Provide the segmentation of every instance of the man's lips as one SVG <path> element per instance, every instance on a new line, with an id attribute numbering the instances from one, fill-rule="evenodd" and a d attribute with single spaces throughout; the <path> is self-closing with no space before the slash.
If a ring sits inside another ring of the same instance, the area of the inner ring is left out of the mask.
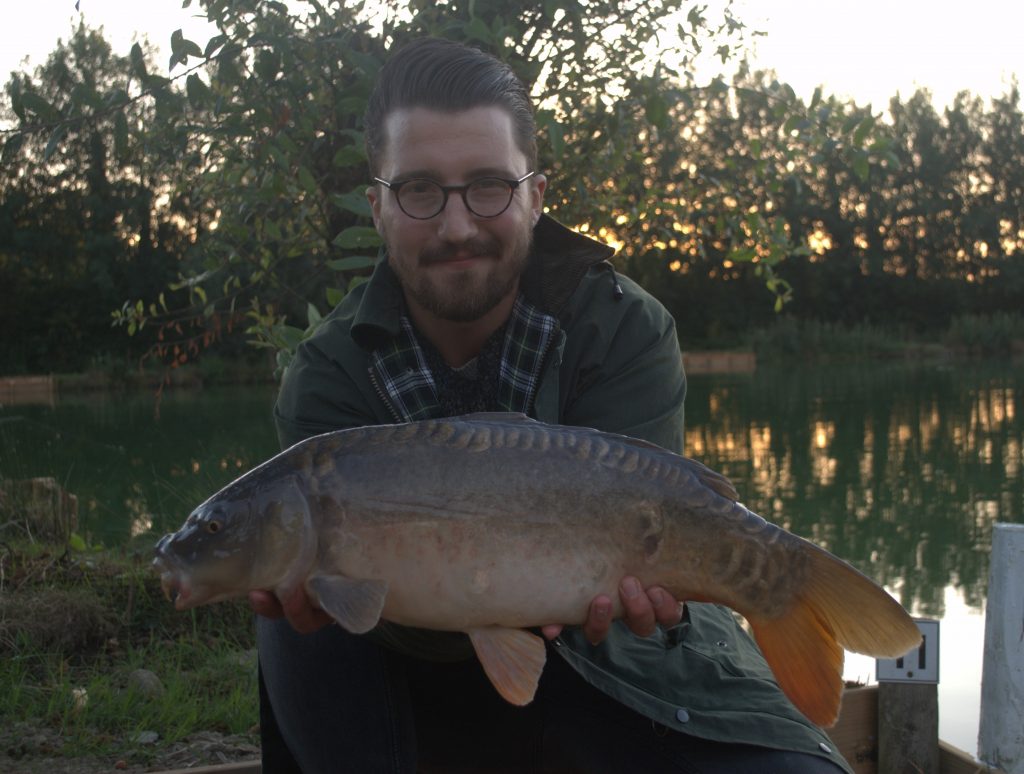
<path id="1" fill-rule="evenodd" d="M 490 255 L 464 255 L 447 256 L 431 258 L 424 261 L 424 265 L 431 267 L 462 268 L 470 266 L 490 258 Z"/>

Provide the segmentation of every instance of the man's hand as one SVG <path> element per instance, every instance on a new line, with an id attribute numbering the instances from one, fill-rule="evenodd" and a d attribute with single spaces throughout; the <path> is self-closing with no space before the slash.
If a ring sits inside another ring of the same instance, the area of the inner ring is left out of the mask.
<path id="1" fill-rule="evenodd" d="M 250 606 L 255 613 L 271 619 L 286 618 L 292 627 L 301 634 L 313 633 L 332 621 L 331 617 L 324 611 L 313 606 L 303 587 L 299 585 L 283 602 L 269 591 L 250 591 L 248 597 Z"/>
<path id="2" fill-rule="evenodd" d="M 682 619 L 683 605 L 664 589 L 658 586 L 652 586 L 645 591 L 635 577 L 628 576 L 620 582 L 619 592 L 624 611 L 623 619 L 630 630 L 638 636 L 647 637 L 654 633 L 656 626 L 669 627 L 677 625 Z M 587 620 L 583 625 L 584 636 L 594 645 L 604 640 L 611 626 L 613 605 L 608 595 L 598 595 L 591 603 Z M 542 633 L 549 639 L 553 639 L 561 633 L 563 626 L 555 624 L 542 627 Z"/>

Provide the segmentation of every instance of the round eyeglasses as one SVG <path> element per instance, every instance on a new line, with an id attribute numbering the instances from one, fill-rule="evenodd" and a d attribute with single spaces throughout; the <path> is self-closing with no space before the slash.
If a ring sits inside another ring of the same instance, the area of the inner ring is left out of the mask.
<path id="1" fill-rule="evenodd" d="M 482 177 L 464 185 L 446 186 L 426 178 L 415 178 L 394 182 L 375 177 L 374 181 L 387 187 L 394 193 L 401 210 L 409 217 L 423 220 L 433 218 L 444 210 L 450 194 L 456 192 L 460 194 L 468 211 L 477 217 L 492 218 L 502 214 L 510 205 L 515 191 L 525 181 L 537 173 L 531 170 L 521 178 L 513 180 L 494 177 Z"/>

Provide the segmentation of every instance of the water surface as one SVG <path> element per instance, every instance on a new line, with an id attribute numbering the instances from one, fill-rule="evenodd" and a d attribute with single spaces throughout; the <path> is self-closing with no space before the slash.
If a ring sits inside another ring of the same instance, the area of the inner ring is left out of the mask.
<path id="1" fill-rule="evenodd" d="M 690 379 L 687 413 L 686 452 L 729 476 L 748 507 L 842 556 L 888 588 L 916 616 L 940 619 L 940 735 L 952 744 L 972 752 L 976 750 L 985 597 L 992 523 L 1024 521 L 1024 367 L 1003 362 L 964 362 L 945 365 L 900 364 L 802 368 L 761 366 L 751 375 L 697 375 Z M 81 531 L 110 546 L 134 539 L 141 545 L 178 526 L 194 506 L 226 483 L 278 450 L 270 418 L 274 389 L 249 387 L 166 394 L 158 407 L 152 394 L 64 397 L 55 405 L 0 408 L 0 477 L 53 476 L 80 499 Z M 873 660 L 849 657 L 846 676 L 863 680 L 874 678 Z"/>

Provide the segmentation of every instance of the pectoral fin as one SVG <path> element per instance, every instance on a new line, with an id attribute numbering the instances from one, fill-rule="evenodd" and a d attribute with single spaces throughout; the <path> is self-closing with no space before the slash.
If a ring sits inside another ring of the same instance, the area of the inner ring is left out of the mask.
<path id="1" fill-rule="evenodd" d="M 487 675 L 501 696 L 511 703 L 520 706 L 530 703 L 534 697 L 541 672 L 546 660 L 545 642 L 539 637 L 525 630 L 494 627 L 469 630 L 468 634 L 478 657 Z"/>
<path id="2" fill-rule="evenodd" d="M 321 608 L 331 615 L 344 629 L 355 634 L 363 634 L 374 628 L 380 619 L 387 593 L 387 583 L 377 580 L 359 580 L 337 575 L 322 575 L 311 577 L 307 582 L 307 588 L 315 594 Z"/>

